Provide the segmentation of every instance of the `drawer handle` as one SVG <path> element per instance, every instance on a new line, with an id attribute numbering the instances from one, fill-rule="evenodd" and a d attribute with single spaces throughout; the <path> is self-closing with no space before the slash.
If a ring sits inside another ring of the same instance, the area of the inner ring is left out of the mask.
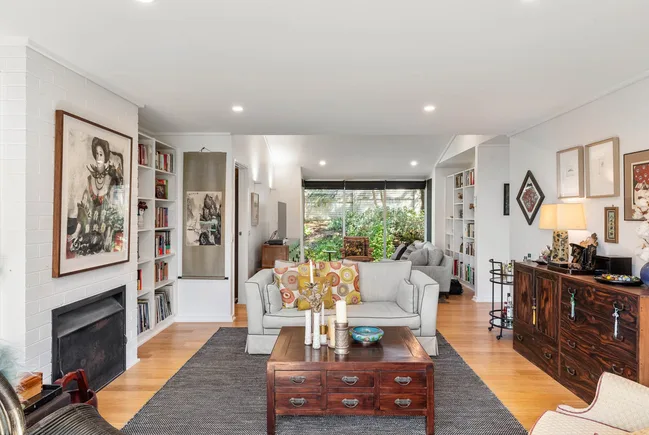
<path id="1" fill-rule="evenodd" d="M 306 377 L 304 376 L 292 376 L 291 375 L 290 380 L 293 384 L 302 384 L 306 381 Z"/>
<path id="2" fill-rule="evenodd" d="M 299 408 L 300 407 L 304 406 L 307 402 L 308 401 L 304 398 L 290 398 L 289 401 L 293 407 Z"/>
<path id="3" fill-rule="evenodd" d="M 619 335 L 619 333 L 617 337 L 614 336 L 613 339 L 620 342 L 623 342 L 625 339 L 623 335 Z"/>
<path id="4" fill-rule="evenodd" d="M 359 380 L 360 379 L 356 376 L 343 376 L 341 380 L 347 385 L 352 386 L 356 384 Z"/>
<path id="5" fill-rule="evenodd" d="M 544 355 L 545 358 L 549 360 L 552 359 L 552 354 L 547 352 L 545 352 Z"/>
<path id="6" fill-rule="evenodd" d="M 519 342 L 523 342 L 524 338 L 522 335 L 518 334 L 516 334 L 516 337 Z"/>
<path id="7" fill-rule="evenodd" d="M 397 376 L 399 377 L 395 377 L 394 381 L 400 385 L 402 386 L 406 386 L 410 384 L 412 380 L 412 378 L 408 376 L 409 377 L 401 377 Z"/>
<path id="8" fill-rule="evenodd" d="M 576 342 L 574 342 L 568 339 L 567 342 L 568 346 L 572 348 L 573 349 L 577 348 L 576 347 Z"/>
<path id="9" fill-rule="evenodd" d="M 403 408 L 408 408 L 411 404 L 412 403 L 411 399 L 399 399 L 399 398 L 394 401 L 394 402 L 398 407 Z"/>
<path id="10" fill-rule="evenodd" d="M 567 288 L 569 294 L 571 295 L 575 295 L 576 294 L 576 290 L 570 287 Z"/>
<path id="11" fill-rule="evenodd" d="M 618 375 L 622 375 L 624 373 L 624 369 L 618 369 L 616 365 L 617 364 L 613 364 L 611 368 L 614 373 Z"/>
<path id="12" fill-rule="evenodd" d="M 566 367 L 566 370 L 571 376 L 575 376 L 576 375 L 576 371 L 572 368 L 570 367 Z"/>
<path id="13" fill-rule="evenodd" d="M 354 408 L 358 406 L 359 402 L 359 400 L 357 399 L 343 399 L 342 402 L 345 407 L 353 409 Z"/>
<path id="14" fill-rule="evenodd" d="M 613 304 L 614 309 L 618 310 L 619 311 L 623 311 L 625 310 L 625 306 L 623 303 L 616 301 Z"/>

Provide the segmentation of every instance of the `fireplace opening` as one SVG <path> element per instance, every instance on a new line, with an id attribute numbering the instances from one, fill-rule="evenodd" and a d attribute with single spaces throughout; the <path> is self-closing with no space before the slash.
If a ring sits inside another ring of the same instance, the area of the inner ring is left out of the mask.
<path id="1" fill-rule="evenodd" d="M 85 370 L 92 390 L 98 391 L 124 372 L 126 367 L 126 334 L 125 285 L 89 298 L 52 310 L 52 382 L 66 374 L 81 368 Z"/>

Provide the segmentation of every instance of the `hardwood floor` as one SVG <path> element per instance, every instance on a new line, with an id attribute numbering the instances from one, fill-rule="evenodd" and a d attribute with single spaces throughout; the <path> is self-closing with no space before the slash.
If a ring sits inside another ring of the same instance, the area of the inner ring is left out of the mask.
<path id="1" fill-rule="evenodd" d="M 562 403 L 580 407 L 586 404 L 528 361 L 513 351 L 511 331 L 506 331 L 502 340 L 496 340 L 496 331 L 487 331 L 490 304 L 478 304 L 471 301 L 472 293 L 468 292 L 461 296 L 451 296 L 448 304 L 439 304 L 437 328 L 463 358 L 527 430 L 545 410 L 552 409 Z M 247 323 L 245 306 L 237 305 L 235 323 L 176 323 L 139 348 L 140 362 L 118 378 L 98 394 L 100 414 L 116 427 L 122 427 L 177 371 L 220 327 L 245 327 Z"/>

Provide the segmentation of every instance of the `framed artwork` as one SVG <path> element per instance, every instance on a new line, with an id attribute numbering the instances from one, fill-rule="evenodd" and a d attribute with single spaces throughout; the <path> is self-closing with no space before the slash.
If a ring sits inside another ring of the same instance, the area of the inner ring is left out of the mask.
<path id="1" fill-rule="evenodd" d="M 222 204 L 222 192 L 192 191 L 187 191 L 185 200 L 186 210 L 186 229 L 185 246 L 220 246 L 222 238 L 222 216 L 221 212 Z"/>
<path id="2" fill-rule="evenodd" d="M 619 139 L 614 137 L 585 146 L 585 168 L 586 190 L 586 196 L 592 198 L 611 197 L 615 197 L 619 196 Z"/>
<path id="3" fill-rule="evenodd" d="M 130 224 L 131 208 L 132 138 L 126 135 L 62 110 L 57 110 L 55 116 L 54 210 L 52 258 L 52 277 L 59 277 L 129 261 Z"/>
<path id="4" fill-rule="evenodd" d="M 532 225 L 536 215 L 538 212 L 545 197 L 540 187 L 536 181 L 531 171 L 528 170 L 521 186 L 517 197 L 517 201 L 529 226 Z"/>
<path id="5" fill-rule="evenodd" d="M 605 226 L 605 242 L 610 243 L 618 243 L 619 238 L 619 234 L 618 207 L 605 207 L 605 220 L 604 218 Z"/>
<path id="6" fill-rule="evenodd" d="M 584 155 L 584 151 L 582 146 L 578 146 L 557 152 L 557 194 L 558 198 L 572 198 L 583 197 L 584 184 L 583 179 Z"/>
<path id="7" fill-rule="evenodd" d="M 505 182 L 504 186 L 503 207 L 503 215 L 508 216 L 510 215 L 510 184 Z"/>
<path id="8" fill-rule="evenodd" d="M 259 212 L 260 214 L 259 205 L 259 197 L 258 193 L 251 193 L 251 225 L 254 226 L 258 226 L 259 222 Z"/>
<path id="9" fill-rule="evenodd" d="M 629 153 L 624 155 L 624 221 L 639 221 L 643 220 L 648 207 L 645 203 L 649 200 L 649 150 L 639 151 L 640 152 Z M 640 201 L 641 208 L 637 205 Z"/>

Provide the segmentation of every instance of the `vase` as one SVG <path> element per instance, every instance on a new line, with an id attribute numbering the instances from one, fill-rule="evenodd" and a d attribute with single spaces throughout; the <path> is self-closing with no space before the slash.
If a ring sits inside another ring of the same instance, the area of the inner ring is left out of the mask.
<path id="1" fill-rule="evenodd" d="M 649 262 L 644 264 L 640 271 L 640 277 L 644 284 L 649 286 Z"/>
<path id="2" fill-rule="evenodd" d="M 306 310 L 305 313 L 305 342 L 304 340 L 305 345 L 311 345 L 312 343 L 312 315 L 311 310 Z"/>
<path id="3" fill-rule="evenodd" d="M 318 311 L 314 311 L 313 315 L 314 333 L 313 345 L 313 349 L 320 349 L 321 345 L 319 330 L 320 320 L 320 312 Z"/>

